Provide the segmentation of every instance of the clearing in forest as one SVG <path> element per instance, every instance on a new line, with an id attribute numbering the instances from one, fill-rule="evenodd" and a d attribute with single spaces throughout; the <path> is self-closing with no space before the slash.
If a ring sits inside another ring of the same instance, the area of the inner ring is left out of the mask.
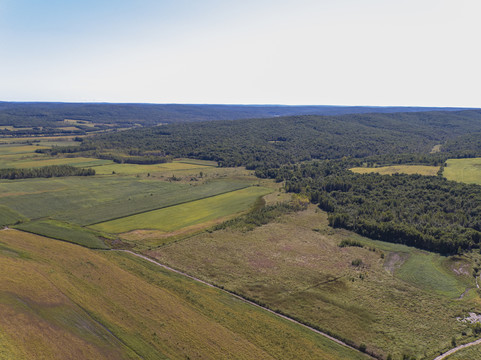
<path id="1" fill-rule="evenodd" d="M 446 161 L 446 166 L 444 169 L 443 176 L 450 180 L 461 182 L 481 185 L 481 158 L 468 158 L 464 159 L 450 159 Z"/>
<path id="2" fill-rule="evenodd" d="M 415 174 L 431 176 L 436 176 L 440 168 L 441 167 L 436 166 L 414 165 L 392 165 L 394 166 L 374 167 L 376 168 L 368 167 L 359 167 L 351 168 L 350 170 L 356 173 L 362 174 L 371 173 L 378 173 L 382 175 L 392 175 L 397 173 L 410 175 Z"/>

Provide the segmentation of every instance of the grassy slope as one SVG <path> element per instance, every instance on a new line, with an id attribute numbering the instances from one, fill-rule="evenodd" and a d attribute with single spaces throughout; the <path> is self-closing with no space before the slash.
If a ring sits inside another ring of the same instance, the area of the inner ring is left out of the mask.
<path id="1" fill-rule="evenodd" d="M 403 245 L 373 240 L 356 235 L 352 235 L 352 238 L 366 246 L 376 248 L 388 254 L 394 255 L 398 260 L 393 263 L 388 256 L 385 262 L 386 268 L 390 267 L 389 263 L 394 266 L 389 271 L 393 270 L 396 277 L 421 289 L 427 291 L 432 291 L 449 298 L 456 299 L 468 288 L 473 287 L 473 282 L 471 264 L 466 257 L 447 257 Z M 453 270 L 459 271 L 458 276 Z"/>
<path id="2" fill-rule="evenodd" d="M 361 167 L 351 168 L 350 170 L 356 173 L 364 174 L 367 173 L 378 173 L 382 175 L 391 175 L 395 173 L 414 174 L 435 176 L 439 170 L 439 167 L 433 166 L 411 165 L 397 165 L 395 166 L 388 166 L 375 168 Z"/>
<path id="3" fill-rule="evenodd" d="M 220 291 L 163 270 L 149 263 L 125 253 L 97 252 L 66 243 L 12 230 L 0 231 L 0 311 L 2 318 L 0 325 L 0 354 L 3 359 L 77 359 L 81 358 L 102 359 L 142 358 L 146 359 L 179 358 L 300 359 L 364 359 L 363 355 L 342 347 L 318 335 L 242 302 Z"/>
<path id="4" fill-rule="evenodd" d="M 165 208 L 97 224 L 91 227 L 96 230 L 111 233 L 121 233 L 139 229 L 155 229 L 168 232 L 230 215 L 246 210 L 253 205 L 256 199 L 272 191 L 272 189 L 261 187 L 251 187 L 244 189 L 235 191 L 220 195 L 175 206 Z"/>
<path id="5" fill-rule="evenodd" d="M 3 226 L 16 223 L 18 221 L 28 220 L 25 217 L 7 207 L 0 205 L 0 226 Z"/>
<path id="6" fill-rule="evenodd" d="M 355 247 L 338 248 L 341 239 L 360 239 L 348 231 L 329 229 L 325 213 L 312 210 L 286 217 L 281 223 L 272 223 L 247 233 L 225 230 L 203 234 L 148 252 L 162 261 L 265 303 L 274 309 L 278 309 L 360 344 L 365 342 L 369 349 L 399 357 L 403 354 L 423 356 L 425 352 L 432 355 L 438 351 L 449 347 L 453 335 L 460 336 L 465 327 L 454 318 L 474 307 L 479 308 L 476 296 L 466 296 L 462 301 L 449 299 L 461 295 L 466 286 L 475 287 L 470 268 L 466 269 L 468 274 L 457 276 L 450 268 L 467 266 L 463 261 L 456 262 L 405 247 L 380 250 L 383 243 L 365 239 L 367 246 L 378 247 L 376 251 Z M 395 254 L 402 251 L 407 252 L 408 262 L 393 274 L 383 266 L 391 252 Z M 350 265 L 353 259 L 361 259 L 363 264 L 360 268 Z M 431 283 L 431 277 L 436 281 Z"/>
<path id="7" fill-rule="evenodd" d="M 450 159 L 446 161 L 447 165 L 444 169 L 443 175 L 449 180 L 459 181 L 460 182 L 477 184 L 481 185 L 481 158 L 471 158 L 467 159 Z"/>

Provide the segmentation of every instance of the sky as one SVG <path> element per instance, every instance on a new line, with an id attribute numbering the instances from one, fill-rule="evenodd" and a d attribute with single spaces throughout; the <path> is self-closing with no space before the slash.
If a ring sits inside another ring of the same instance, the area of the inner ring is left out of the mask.
<path id="1" fill-rule="evenodd" d="M 122 102 L 240 104 L 343 105 L 481 107 L 481 20 L 481 1 L 477 0 L 242 0 L 12 0 L 0 0 L 0 101 Z"/>

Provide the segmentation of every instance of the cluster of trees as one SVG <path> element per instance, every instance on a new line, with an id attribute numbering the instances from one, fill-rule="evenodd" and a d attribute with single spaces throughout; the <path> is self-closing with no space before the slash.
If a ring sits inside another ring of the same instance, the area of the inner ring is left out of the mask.
<path id="1" fill-rule="evenodd" d="M 79 168 L 68 165 L 53 165 L 49 166 L 35 168 L 17 168 L 19 169 L 12 168 L 0 169 L 0 179 L 8 179 L 12 180 L 15 179 L 38 178 L 42 177 L 45 178 L 55 177 L 76 176 L 90 176 L 95 175 L 95 170 L 88 168 Z"/>
<path id="2" fill-rule="evenodd" d="M 163 163 L 172 162 L 173 158 L 170 156 L 165 156 L 144 154 L 134 155 L 118 153 L 94 153 L 95 156 L 102 159 L 112 160 L 117 163 L 140 164 L 158 164 Z"/>
<path id="3" fill-rule="evenodd" d="M 144 164 L 156 164 L 169 162 L 173 162 L 173 157 L 165 155 L 164 153 L 157 151 L 142 151 L 135 149 L 124 152 L 118 151 L 99 151 L 93 146 L 84 146 L 80 153 L 85 156 L 108 160 L 112 160 L 117 163 Z M 35 153 L 43 153 L 55 156 L 59 154 L 67 154 L 67 156 L 74 156 L 75 153 L 79 154 L 79 149 L 75 146 L 69 146 L 61 147 L 55 146 L 49 149 L 37 149 Z"/>
<path id="4" fill-rule="evenodd" d="M 282 167 L 278 169 L 271 169 L 266 173 L 279 181 L 285 180 L 286 191 L 305 194 L 311 201 L 329 213 L 329 222 L 331 226 L 345 228 L 374 239 L 404 244 L 442 253 L 454 253 L 462 249 L 468 249 L 479 246 L 481 239 L 481 186 L 452 182 L 438 176 L 429 176 L 397 174 L 390 176 L 385 176 L 374 173 L 370 174 L 355 174 L 346 170 L 344 161 L 317 161 Z"/>
<path id="5" fill-rule="evenodd" d="M 246 214 L 224 222 L 216 226 L 215 230 L 231 228 L 243 231 L 250 231 L 257 227 L 268 223 L 282 215 L 298 211 L 305 209 L 309 202 L 308 200 L 299 197 L 292 200 L 293 201 L 279 203 L 272 205 L 260 206 L 256 206 L 253 210 Z"/>
<path id="6" fill-rule="evenodd" d="M 220 166 L 245 166 L 249 169 L 278 167 L 282 165 L 315 159 L 333 159 L 347 157 L 362 159 L 369 157 L 411 153 L 429 153 L 433 146 L 451 138 L 476 130 L 481 131 L 481 111 L 471 111 L 457 112 L 370 114 L 362 114 L 331 116 L 297 116 L 277 118 L 173 124 L 164 126 L 138 129 L 107 134 L 86 139 L 79 148 L 73 150 L 81 152 L 94 149 L 98 152 L 124 152 L 134 148 L 143 151 L 160 151 L 174 157 L 187 157 L 217 161 Z M 437 162 L 442 162 L 445 158 L 440 156 Z"/>

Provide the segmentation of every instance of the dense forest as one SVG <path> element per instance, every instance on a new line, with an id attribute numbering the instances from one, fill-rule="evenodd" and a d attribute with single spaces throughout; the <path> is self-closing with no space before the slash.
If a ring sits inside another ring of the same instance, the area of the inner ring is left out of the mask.
<path id="1" fill-rule="evenodd" d="M 481 186 L 464 184 L 446 180 L 439 176 L 428 176 L 395 174 L 391 176 L 374 173 L 361 175 L 353 173 L 346 169 L 347 162 L 341 161 L 315 161 L 257 172 L 258 176 L 275 178 L 277 182 L 286 181 L 286 191 L 305 194 L 315 204 L 329 213 L 329 222 L 331 226 L 345 228 L 371 238 L 391 242 L 396 242 L 442 253 L 454 253 L 463 249 L 478 247 L 481 239 Z"/>
<path id="2" fill-rule="evenodd" d="M 68 165 L 50 165 L 52 166 L 47 166 L 35 168 L 8 168 L 0 169 L 0 179 L 8 179 L 12 180 L 16 179 L 37 178 L 41 177 L 46 178 L 54 177 L 77 176 L 90 176 L 95 175 L 95 170 L 91 168 L 80 168 Z"/>
<path id="3" fill-rule="evenodd" d="M 246 166 L 250 169 L 261 167 L 276 167 L 286 164 L 315 159 L 332 159 L 349 157 L 374 163 L 387 161 L 390 156 L 394 157 L 401 163 L 411 163 L 413 155 L 421 163 L 441 163 L 445 161 L 447 153 L 427 155 L 434 146 L 472 132 L 481 131 L 481 111 L 477 110 L 455 112 L 430 112 L 383 114 L 359 114 L 335 116 L 298 116 L 264 119 L 256 119 L 175 124 L 106 134 L 86 139 L 79 148 L 54 149 L 53 152 L 83 152 L 100 157 L 104 154 L 115 152 L 139 156 L 154 151 L 169 157 L 187 157 L 217 161 L 220 166 Z M 458 155 L 449 153 L 451 157 Z"/>

